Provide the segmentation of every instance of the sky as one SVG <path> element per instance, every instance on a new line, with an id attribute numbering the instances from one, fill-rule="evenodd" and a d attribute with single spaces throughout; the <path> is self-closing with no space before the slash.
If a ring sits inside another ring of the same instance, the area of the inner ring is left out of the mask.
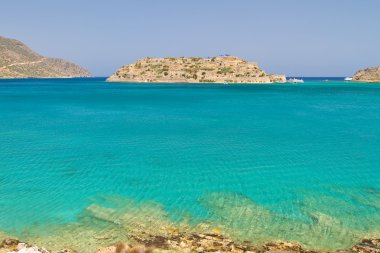
<path id="1" fill-rule="evenodd" d="M 225 54 L 233 55 L 258 63 L 263 70 L 269 73 L 284 74 L 291 76 L 351 76 L 357 69 L 380 65 L 380 0 L 211 0 L 32 0 L 0 0 L 0 35 L 20 40 L 42 55 L 50 57 L 63 58 L 83 66 L 96 76 L 108 76 L 124 65 L 146 57 L 175 57 L 186 56 L 209 57 Z"/>

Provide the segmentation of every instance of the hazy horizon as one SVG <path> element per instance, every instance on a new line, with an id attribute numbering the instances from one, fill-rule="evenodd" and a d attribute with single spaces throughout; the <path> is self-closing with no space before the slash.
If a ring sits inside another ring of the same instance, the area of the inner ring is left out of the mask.
<path id="1" fill-rule="evenodd" d="M 295 0 L 283 1 L 278 0 L 260 1 L 224 1 L 220 0 L 181 2 L 172 0 L 158 1 L 96 1 L 84 0 L 80 2 L 69 0 L 63 2 L 42 0 L 29 1 L 21 0 L 3 0 L 0 18 L 0 35 L 20 40 L 37 52 L 45 56 L 66 59 L 86 68 L 95 76 L 108 76 L 124 65 L 145 57 L 189 56 L 210 57 L 222 54 L 229 54 L 260 63 L 260 67 L 268 73 L 285 74 L 289 76 L 350 76 L 358 69 L 380 65 L 380 52 L 378 45 L 380 38 L 380 17 L 377 13 L 380 9 L 380 1 L 374 0 L 353 1 L 299 1 Z"/>

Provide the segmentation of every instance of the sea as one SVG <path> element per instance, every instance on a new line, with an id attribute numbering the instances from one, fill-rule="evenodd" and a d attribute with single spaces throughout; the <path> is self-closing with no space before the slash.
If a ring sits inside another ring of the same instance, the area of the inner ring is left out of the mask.
<path id="1" fill-rule="evenodd" d="M 304 84 L 165 84 L 107 83 L 104 78 L 64 79 L 17 79 L 0 81 L 0 235 L 14 237 L 49 248 L 68 246 L 90 253 L 97 247 L 121 240 L 128 240 L 135 234 L 165 234 L 170 228 L 182 231 L 217 232 L 237 241 L 250 241 L 255 244 L 276 240 L 301 242 L 306 248 L 332 250 L 347 248 L 364 238 L 380 237 L 380 84 L 344 82 L 342 78 L 304 78 Z"/>

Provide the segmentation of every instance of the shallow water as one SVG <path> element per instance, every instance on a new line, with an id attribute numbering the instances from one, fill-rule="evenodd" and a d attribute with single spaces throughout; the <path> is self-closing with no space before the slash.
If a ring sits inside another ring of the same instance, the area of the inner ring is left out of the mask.
<path id="1" fill-rule="evenodd" d="M 309 247 L 331 249 L 347 247 L 363 237 L 380 235 L 380 84 L 344 83 L 335 78 L 331 83 L 309 78 L 304 85 L 221 85 L 109 84 L 100 79 L 36 80 L 1 80 L 0 86 L 0 230 L 10 234 L 50 245 L 71 242 L 79 247 L 81 241 L 95 246 L 126 238 L 134 232 L 144 230 L 157 233 L 171 227 L 193 230 L 221 229 L 223 233 L 233 238 L 258 243 L 276 239 L 300 241 Z"/>

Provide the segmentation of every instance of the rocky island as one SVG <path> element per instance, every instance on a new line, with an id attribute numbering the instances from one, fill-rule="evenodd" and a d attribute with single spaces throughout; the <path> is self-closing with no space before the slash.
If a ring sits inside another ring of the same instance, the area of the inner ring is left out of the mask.
<path id="1" fill-rule="evenodd" d="M 186 58 L 182 57 L 178 58 L 147 58 L 140 60 L 133 64 L 126 65 L 121 68 L 114 74 L 107 79 L 108 82 L 135 82 L 164 83 L 253 83 L 269 83 L 286 82 L 286 75 L 273 75 L 267 74 L 259 68 L 257 63 L 251 62 L 232 56 L 222 56 L 210 58 L 200 58 L 196 57 Z"/>
<path id="2" fill-rule="evenodd" d="M 379 82 L 380 84 L 380 66 L 376 67 L 372 67 L 364 69 L 357 71 L 353 77 L 353 81 L 364 82 L 369 82 L 373 83 L 374 82 Z"/>
<path id="3" fill-rule="evenodd" d="M 61 59 L 50 58 L 44 57 L 35 52 L 23 43 L 17 40 L 7 38 L 0 36 L 0 78 L 61 78 L 84 77 L 90 77 L 91 75 L 88 71 L 74 64 Z"/>

